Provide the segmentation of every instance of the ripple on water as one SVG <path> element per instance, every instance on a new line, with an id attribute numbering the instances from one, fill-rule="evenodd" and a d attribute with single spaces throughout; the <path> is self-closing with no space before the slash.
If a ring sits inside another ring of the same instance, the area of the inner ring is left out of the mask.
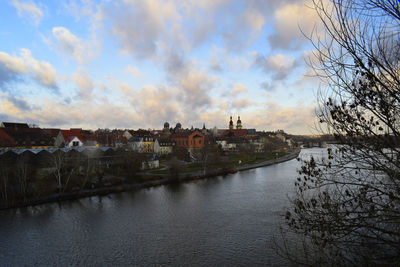
<path id="1" fill-rule="evenodd" d="M 161 265 L 192 265 L 207 266 L 224 265 L 247 266 L 281 265 L 286 263 L 276 255 L 271 245 L 272 237 L 278 233 L 285 209 L 288 204 L 288 197 L 293 191 L 293 183 L 296 176 L 297 161 L 294 160 L 280 164 L 238 173 L 224 177 L 201 180 L 173 186 L 169 185 L 112 195 L 105 197 L 93 197 L 57 204 L 47 204 L 30 208 L 0 212 L 0 262 L 4 265 L 20 266 L 27 265 L 51 266 L 124 265 L 156 266 Z M 302 155 L 307 156 L 311 153 L 323 154 L 318 150 L 304 150 Z"/>

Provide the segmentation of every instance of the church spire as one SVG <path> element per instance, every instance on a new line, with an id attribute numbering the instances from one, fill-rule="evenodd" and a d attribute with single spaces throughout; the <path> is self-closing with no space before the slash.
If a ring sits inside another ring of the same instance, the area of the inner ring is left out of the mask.
<path id="1" fill-rule="evenodd" d="M 241 123 L 240 116 L 238 116 L 238 118 L 236 128 L 238 129 L 242 129 L 242 124 Z"/>
<path id="2" fill-rule="evenodd" d="M 229 127 L 230 130 L 232 130 L 234 126 L 233 127 L 233 123 L 232 116 L 230 116 Z"/>

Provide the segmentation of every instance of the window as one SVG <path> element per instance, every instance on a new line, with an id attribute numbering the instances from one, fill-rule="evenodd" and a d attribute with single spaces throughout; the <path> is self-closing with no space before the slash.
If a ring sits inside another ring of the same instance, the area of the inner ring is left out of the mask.
<path id="1" fill-rule="evenodd" d="M 201 140 L 199 140 L 199 144 L 201 144 Z"/>
<path id="2" fill-rule="evenodd" d="M 72 146 L 79 146 L 79 142 L 77 141 L 73 141 Z"/>

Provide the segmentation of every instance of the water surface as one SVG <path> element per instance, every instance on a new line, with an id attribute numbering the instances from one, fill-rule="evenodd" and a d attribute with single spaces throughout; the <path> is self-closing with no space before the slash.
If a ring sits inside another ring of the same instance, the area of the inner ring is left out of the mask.
<path id="1" fill-rule="evenodd" d="M 213 266 L 217 265 L 246 266 L 281 265 L 286 263 L 276 255 L 271 242 L 273 236 L 279 234 L 279 225 L 284 222 L 285 208 L 288 204 L 288 196 L 292 193 L 298 163 L 295 159 L 281 164 L 240 172 L 232 175 L 185 183 L 178 185 L 168 185 L 115 194 L 104 197 L 94 197 L 66 202 L 41 205 L 23 209 L 0 211 L 0 262 L 2 266 L 9 265 L 14 266 L 33 265 L 42 266 L 57 265 L 61 266 L 80 265 L 141 265 L 145 266 L 160 265 Z M 302 153 L 318 152 L 318 149 L 304 149 Z"/>

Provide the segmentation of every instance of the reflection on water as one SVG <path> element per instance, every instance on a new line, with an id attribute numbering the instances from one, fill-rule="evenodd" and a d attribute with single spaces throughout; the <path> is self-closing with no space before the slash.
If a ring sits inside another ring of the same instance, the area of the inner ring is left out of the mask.
<path id="1" fill-rule="evenodd" d="M 0 212 L 0 262 L 4 265 L 20 266 L 25 265 L 193 265 L 244 265 L 248 266 L 265 265 L 278 265 L 284 263 L 275 253 L 271 244 L 271 237 L 278 232 L 280 223 L 284 221 L 283 215 L 296 177 L 297 160 L 293 160 L 280 164 L 242 172 L 231 175 L 181 184 L 168 185 L 110 195 L 103 197 L 94 197 L 54 204 L 48 204 L 27 208 Z M 304 149 L 302 153 L 319 152 L 319 149 Z"/>

